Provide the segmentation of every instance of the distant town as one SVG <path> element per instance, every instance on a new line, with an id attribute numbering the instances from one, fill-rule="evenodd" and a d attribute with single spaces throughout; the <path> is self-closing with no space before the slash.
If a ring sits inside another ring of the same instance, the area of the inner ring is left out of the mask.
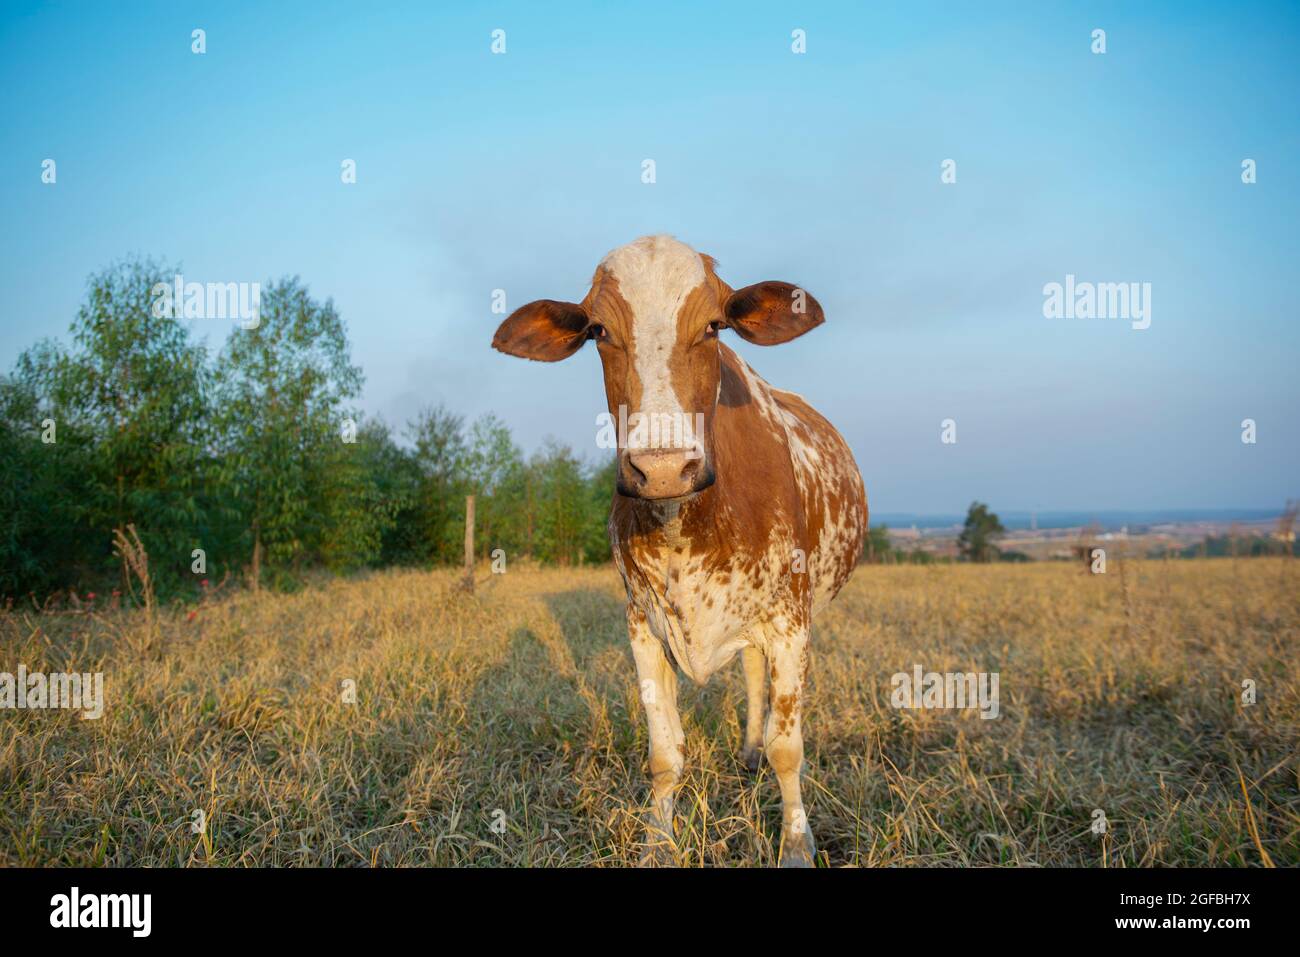
<path id="1" fill-rule="evenodd" d="M 1005 532 L 996 539 L 1001 557 L 1025 560 L 1066 560 L 1080 558 L 1093 547 L 1111 547 L 1116 553 L 1144 557 L 1208 557 L 1295 553 L 1295 507 L 1290 502 L 1285 509 L 1202 510 L 1129 512 L 1014 512 L 998 513 Z M 964 528 L 965 516 L 884 513 L 871 515 L 872 526 L 885 526 L 889 544 L 897 559 L 957 559 L 960 553 L 958 540 Z"/>

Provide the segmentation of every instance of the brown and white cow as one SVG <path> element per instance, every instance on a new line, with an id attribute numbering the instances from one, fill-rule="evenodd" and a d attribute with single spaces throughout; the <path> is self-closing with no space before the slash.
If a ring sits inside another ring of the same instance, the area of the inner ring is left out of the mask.
<path id="1" fill-rule="evenodd" d="M 801 799 L 800 774 L 803 758 L 801 719 L 812 615 L 833 598 L 855 568 L 868 519 L 862 478 L 847 445 L 834 428 L 800 396 L 772 388 L 718 338 L 724 328 L 760 346 L 788 342 L 825 321 L 817 300 L 786 282 L 763 282 L 734 290 L 717 276 L 713 259 L 666 235 L 641 238 L 610 253 L 597 267 L 590 290 L 580 304 L 542 299 L 519 308 L 498 327 L 492 346 L 507 354 L 544 361 L 564 360 L 591 338 L 598 344 L 611 416 L 702 423 L 702 428 L 662 430 L 676 441 L 629 441 L 619 452 L 617 488 L 608 525 L 613 554 L 627 588 L 627 623 L 648 723 L 652 802 L 646 861 L 673 861 L 673 794 L 684 764 L 684 738 L 677 707 L 675 667 L 700 684 L 741 652 L 748 695 L 743 762 L 754 771 L 764 751 L 779 783 L 783 801 L 782 864 L 812 865 L 816 850 Z"/>

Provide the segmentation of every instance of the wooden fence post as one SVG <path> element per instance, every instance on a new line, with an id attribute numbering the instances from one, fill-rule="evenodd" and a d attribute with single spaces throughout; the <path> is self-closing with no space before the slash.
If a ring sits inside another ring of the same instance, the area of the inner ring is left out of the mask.
<path id="1" fill-rule="evenodd" d="M 474 560 L 475 556 L 474 545 L 475 503 L 475 495 L 467 495 L 466 500 L 466 511 L 464 551 L 465 576 L 463 586 L 471 594 L 474 590 Z"/>

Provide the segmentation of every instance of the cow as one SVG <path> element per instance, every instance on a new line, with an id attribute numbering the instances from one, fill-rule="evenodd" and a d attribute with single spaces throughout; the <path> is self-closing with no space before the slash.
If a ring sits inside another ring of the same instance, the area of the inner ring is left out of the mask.
<path id="1" fill-rule="evenodd" d="M 601 359 L 609 415 L 634 426 L 630 438 L 620 440 L 608 530 L 613 556 L 625 585 L 627 626 L 648 727 L 651 796 L 643 864 L 675 862 L 674 791 L 684 766 L 684 738 L 677 705 L 677 669 L 700 685 L 740 652 L 748 695 L 742 760 L 754 772 L 764 754 L 779 783 L 783 806 L 780 858 L 781 866 L 813 866 L 817 850 L 801 798 L 802 721 L 812 616 L 832 599 L 853 572 L 869 519 L 862 478 L 846 441 L 801 396 L 772 388 L 719 338 L 725 329 L 758 346 L 785 343 L 824 323 L 823 309 L 813 296 L 786 282 L 766 281 L 732 290 L 716 273 L 716 260 L 669 236 L 657 234 L 615 249 L 601 261 L 582 302 L 540 300 L 522 305 L 496 330 L 492 347 L 509 355 L 550 362 L 566 359 L 593 339 Z M 646 421 L 687 423 L 684 427 L 646 430 Z"/>

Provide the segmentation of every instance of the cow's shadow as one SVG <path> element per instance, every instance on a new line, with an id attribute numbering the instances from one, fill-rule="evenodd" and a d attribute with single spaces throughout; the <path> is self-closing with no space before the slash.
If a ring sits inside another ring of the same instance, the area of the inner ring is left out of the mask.
<path id="1" fill-rule="evenodd" d="M 467 704 L 476 721 L 493 724 L 506 733 L 495 743 L 509 751 L 547 750 L 583 734 L 593 705 L 625 712 L 625 690 L 636 674 L 627 642 L 623 602 L 608 593 L 589 588 L 545 594 L 542 599 L 556 627 L 522 623 L 509 636 L 505 654 L 477 676 L 475 689 Z"/>
<path id="2" fill-rule="evenodd" d="M 635 670 L 627 641 L 623 601 L 596 589 L 575 589 L 540 596 L 551 621 L 533 619 L 519 624 L 507 636 L 504 650 L 476 675 L 466 702 L 466 723 L 480 730 L 474 746 L 485 751 L 493 772 L 481 781 L 467 778 L 464 802 L 481 817 L 500 807 L 517 827 L 522 827 L 542 858 L 554 863 L 558 857 L 582 863 L 582 836 L 590 824 L 576 822 L 573 809 L 588 806 L 596 793 L 635 793 L 625 778 L 629 770 L 609 755 L 640 755 L 645 746 L 636 737 L 640 717 L 629 689 L 634 687 Z M 600 768 L 591 769 L 592 756 L 599 756 Z"/>
<path id="3" fill-rule="evenodd" d="M 601 653 L 612 646 L 626 647 L 627 641 L 625 602 L 604 591 L 592 589 L 578 589 L 544 595 L 544 602 L 557 624 L 578 668 L 583 669 L 593 655 Z"/>
<path id="4" fill-rule="evenodd" d="M 599 680 L 597 685 L 607 703 L 622 698 L 629 686 L 635 685 L 637 677 L 627 634 L 625 611 L 625 602 L 605 592 L 594 590 L 574 590 L 545 596 L 546 605 L 559 626 L 577 669 Z M 678 704 L 684 723 L 698 725 L 704 734 L 717 736 L 723 741 L 729 733 L 728 720 L 733 719 L 739 702 L 734 698 L 741 686 L 729 672 L 740 672 L 738 659 L 733 665 L 723 669 L 701 688 L 678 673 Z M 622 662 L 616 675 L 609 674 L 608 669 L 593 668 L 594 660 L 599 656 L 610 662 L 612 649 L 619 649 L 626 660 Z M 643 719 L 638 709 L 631 717 L 637 723 Z"/>

